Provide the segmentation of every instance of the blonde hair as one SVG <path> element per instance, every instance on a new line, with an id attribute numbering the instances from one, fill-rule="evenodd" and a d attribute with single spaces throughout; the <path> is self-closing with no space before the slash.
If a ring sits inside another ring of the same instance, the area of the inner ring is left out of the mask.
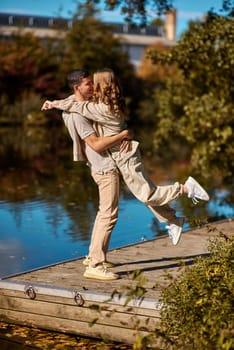
<path id="1" fill-rule="evenodd" d="M 105 104 L 109 107 L 109 110 L 119 117 L 124 111 L 125 104 L 120 85 L 113 71 L 109 68 L 105 68 L 95 72 L 93 77 L 94 87 L 93 100 L 96 104 L 101 102 Z"/>

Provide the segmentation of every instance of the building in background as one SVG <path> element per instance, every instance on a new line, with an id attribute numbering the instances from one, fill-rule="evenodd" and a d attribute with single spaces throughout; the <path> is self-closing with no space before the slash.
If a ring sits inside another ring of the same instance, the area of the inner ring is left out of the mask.
<path id="1" fill-rule="evenodd" d="M 169 47 L 176 44 L 176 10 L 174 9 L 167 12 L 165 19 L 164 25 L 159 25 L 147 26 L 144 28 L 132 27 L 127 24 L 107 23 L 113 27 L 113 34 L 119 38 L 122 44 L 123 50 L 128 53 L 131 61 L 136 68 L 139 66 L 146 48 L 159 42 L 167 47 Z M 9 37 L 21 27 L 22 32 L 32 32 L 37 36 L 41 38 L 54 37 L 62 38 L 66 30 L 72 29 L 72 19 L 65 19 L 48 17 L 32 16 L 0 13 L 0 37 L 3 39 L 9 39 Z M 59 25 L 61 29 L 61 23 L 64 29 L 60 30 L 56 29 Z"/>

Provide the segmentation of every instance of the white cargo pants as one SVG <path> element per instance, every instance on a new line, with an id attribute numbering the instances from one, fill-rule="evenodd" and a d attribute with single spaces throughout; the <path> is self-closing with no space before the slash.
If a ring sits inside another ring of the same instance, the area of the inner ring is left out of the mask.
<path id="1" fill-rule="evenodd" d="M 183 186 L 177 182 L 172 185 L 160 186 L 156 186 L 148 177 L 145 172 L 137 141 L 132 141 L 132 151 L 126 153 L 122 152 L 112 152 L 111 155 L 117 166 L 126 184 L 135 197 L 146 205 L 153 213 L 160 222 L 166 222 L 173 223 L 176 219 L 175 210 L 171 208 L 168 204 L 183 194 Z"/>

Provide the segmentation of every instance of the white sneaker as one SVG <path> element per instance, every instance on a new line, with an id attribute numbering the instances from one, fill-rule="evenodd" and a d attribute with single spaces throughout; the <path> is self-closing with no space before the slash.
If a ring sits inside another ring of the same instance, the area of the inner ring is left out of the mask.
<path id="1" fill-rule="evenodd" d="M 99 265 L 95 267 L 92 267 L 90 266 L 86 268 L 86 270 L 83 275 L 84 277 L 93 279 L 104 280 L 115 280 L 119 278 L 119 275 L 111 272 L 102 266 L 104 265 Z"/>
<path id="2" fill-rule="evenodd" d="M 188 198 L 191 198 L 193 203 L 195 204 L 199 203 L 199 198 L 200 200 L 209 201 L 209 199 L 210 199 L 208 194 L 204 189 L 193 177 L 189 176 L 185 183 L 186 188 L 187 186 L 188 192 Z"/>
<path id="3" fill-rule="evenodd" d="M 168 229 L 169 236 L 172 240 L 173 245 L 177 245 L 180 239 L 182 231 L 182 229 L 184 222 L 184 218 L 182 217 L 177 219 L 177 224 L 171 224 L 165 227 Z"/>
<path id="4" fill-rule="evenodd" d="M 104 263 L 102 264 L 104 268 L 112 268 L 116 266 L 113 262 L 108 261 L 104 261 L 106 262 L 102 262 Z M 90 262 L 90 256 L 86 256 L 82 263 L 83 263 L 84 266 L 89 266 Z"/>

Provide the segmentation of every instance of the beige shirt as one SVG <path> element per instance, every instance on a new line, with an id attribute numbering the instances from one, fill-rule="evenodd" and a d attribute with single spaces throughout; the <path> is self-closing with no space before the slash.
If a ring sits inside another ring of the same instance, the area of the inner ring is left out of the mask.
<path id="1" fill-rule="evenodd" d="M 95 132 L 92 126 L 90 121 L 86 119 L 81 115 L 77 113 L 63 112 L 63 119 L 71 137 L 73 141 L 73 161 L 79 161 L 86 160 L 88 165 L 91 169 L 92 173 L 104 174 L 116 168 L 116 165 L 113 159 L 109 156 L 107 152 L 97 153 L 82 140 Z"/>
<path id="2" fill-rule="evenodd" d="M 110 112 L 107 106 L 103 103 L 95 103 L 87 101 L 81 102 L 75 101 L 75 97 L 76 96 L 72 95 L 67 98 L 63 100 L 56 101 L 56 107 L 63 110 L 67 110 L 75 113 L 71 113 L 75 115 L 81 114 L 84 117 L 88 119 L 94 121 L 92 125 L 94 129 L 99 136 L 109 136 L 114 135 L 120 132 L 124 127 L 124 122 L 123 118 L 115 116 L 114 113 Z M 133 140 L 131 143 L 131 149 L 127 152 L 119 152 L 119 145 L 110 148 L 106 153 L 109 154 L 111 159 L 114 160 L 118 168 L 121 168 L 123 164 L 129 160 L 133 156 L 138 156 L 138 152 L 139 142 Z"/>
<path id="3" fill-rule="evenodd" d="M 114 115 L 115 114 L 108 110 L 108 106 L 103 103 L 95 103 L 87 101 L 83 102 L 79 102 L 75 100 L 75 95 L 72 95 L 67 98 L 63 100 L 58 100 L 56 104 L 57 108 L 71 112 L 75 112 L 80 114 L 84 117 L 88 119 L 93 121 L 93 126 L 95 130 L 99 136 L 109 136 L 117 134 L 125 128 L 125 123 L 123 117 Z"/>

